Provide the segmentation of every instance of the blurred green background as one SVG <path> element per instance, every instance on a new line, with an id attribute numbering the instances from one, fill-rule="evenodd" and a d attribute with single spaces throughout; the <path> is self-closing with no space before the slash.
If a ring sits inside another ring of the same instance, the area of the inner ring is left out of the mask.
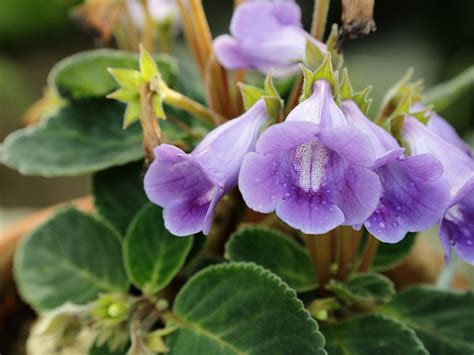
<path id="1" fill-rule="evenodd" d="M 471 17 L 474 12 L 474 0 L 443 1 L 439 0 L 426 1 L 418 0 L 379 1 L 375 4 L 375 19 L 378 29 L 367 38 L 345 42 L 344 53 L 355 88 L 360 89 L 371 83 L 374 87 L 373 93 L 375 108 L 388 87 L 405 73 L 410 66 L 416 69 L 416 78 L 424 78 L 427 87 L 451 77 L 474 62 L 474 24 Z M 19 127 L 21 115 L 41 94 L 46 82 L 47 73 L 53 64 L 63 57 L 82 50 L 97 47 L 97 42 L 93 35 L 69 17 L 70 8 L 80 1 L 72 0 L 0 0 L 0 141 L 9 133 Z M 9 217 L 7 212 L 15 211 L 19 208 L 37 208 L 86 194 L 88 185 L 88 177 L 47 179 L 36 177 L 25 177 L 0 165 L 0 209 L 0 223 Z M 473 93 L 469 92 L 455 105 L 442 113 L 466 139 L 473 141 Z M 233 4 L 232 0 L 203 0 L 214 35 L 227 31 Z M 305 26 L 309 27 L 312 8 L 312 0 L 298 1 L 302 6 Z M 340 1 L 332 1 L 329 22 L 340 22 Z"/>

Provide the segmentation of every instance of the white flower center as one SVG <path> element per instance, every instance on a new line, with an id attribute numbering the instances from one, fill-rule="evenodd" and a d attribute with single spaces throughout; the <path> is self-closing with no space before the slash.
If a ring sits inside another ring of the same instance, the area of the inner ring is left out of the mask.
<path id="1" fill-rule="evenodd" d="M 329 153 L 326 147 L 317 142 L 311 142 L 300 145 L 297 149 L 296 154 L 297 164 L 299 164 L 298 170 L 299 174 L 299 185 L 304 191 L 309 192 L 310 190 L 314 192 L 318 191 L 323 181 L 325 171 L 325 167 L 329 160 Z"/>

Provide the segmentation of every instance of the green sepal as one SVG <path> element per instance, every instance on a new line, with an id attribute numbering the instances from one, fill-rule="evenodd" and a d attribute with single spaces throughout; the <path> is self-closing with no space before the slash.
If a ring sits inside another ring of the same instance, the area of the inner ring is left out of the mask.
<path id="1" fill-rule="evenodd" d="M 337 47 L 339 34 L 338 33 L 338 26 L 335 22 L 331 27 L 331 31 L 329 36 L 327 39 L 326 43 L 327 51 L 331 54 L 332 62 L 333 67 L 337 70 L 338 70 L 342 67 L 343 61 L 343 56 L 342 54 Z"/>
<path id="2" fill-rule="evenodd" d="M 283 101 L 279 97 L 269 96 L 265 96 L 267 95 L 263 96 L 263 97 L 266 107 L 267 113 L 270 119 L 274 120 L 278 120 L 282 117 L 283 111 Z"/>
<path id="3" fill-rule="evenodd" d="M 255 86 L 242 83 L 239 82 L 238 85 L 239 86 L 242 97 L 245 110 L 247 110 L 251 108 L 264 94 L 265 96 L 265 91 L 261 88 Z"/>
<path id="4" fill-rule="evenodd" d="M 163 105 L 163 101 L 162 97 L 159 93 L 155 93 L 153 99 L 153 106 L 155 115 L 157 118 L 165 120 L 166 119 L 166 115 L 164 111 Z"/>
<path id="5" fill-rule="evenodd" d="M 139 96 L 138 91 L 132 88 L 128 87 L 122 87 L 117 90 L 107 95 L 106 97 L 110 99 L 114 99 L 125 103 L 134 102 L 138 102 L 139 100 Z"/>
<path id="6" fill-rule="evenodd" d="M 370 106 L 372 102 L 372 99 L 368 96 L 371 91 L 374 88 L 370 85 L 363 89 L 364 90 L 358 92 L 353 95 L 352 99 L 359 107 L 364 114 L 367 114 L 369 110 Z"/>
<path id="7" fill-rule="evenodd" d="M 264 90 L 266 95 L 278 98 L 280 98 L 279 92 L 277 90 L 274 84 L 273 79 L 273 70 L 270 70 L 267 75 L 264 82 Z"/>
<path id="8" fill-rule="evenodd" d="M 342 72 L 342 82 L 339 88 L 339 96 L 340 100 L 352 99 L 354 95 L 354 93 L 350 81 L 347 68 L 344 68 Z"/>
<path id="9" fill-rule="evenodd" d="M 302 64 L 300 64 L 300 68 L 302 69 L 303 73 L 303 88 L 301 96 L 299 101 L 300 103 L 304 101 L 310 97 L 311 95 L 312 90 L 312 86 L 314 82 L 314 75 L 312 71 L 308 68 Z"/>
<path id="10" fill-rule="evenodd" d="M 140 117 L 140 106 L 139 102 L 132 102 L 128 104 L 127 105 L 124 115 L 123 126 L 124 129 L 128 128 L 131 124 L 137 121 L 139 121 Z"/>
<path id="11" fill-rule="evenodd" d="M 324 60 L 325 57 L 323 52 L 321 51 L 319 47 L 309 40 L 306 41 L 305 59 L 305 63 L 312 68 L 316 68 L 319 67 Z"/>
<path id="12" fill-rule="evenodd" d="M 313 83 L 318 80 L 322 79 L 326 80 L 330 83 L 333 93 L 333 95 L 337 94 L 337 82 L 338 84 L 337 76 L 337 72 L 334 72 L 332 64 L 332 55 L 328 52 L 325 57 L 322 63 L 316 70 L 313 75 Z"/>
<path id="13" fill-rule="evenodd" d="M 420 111 L 416 112 L 410 112 L 410 116 L 414 117 L 424 124 L 426 125 L 431 117 L 434 113 L 432 110 L 433 110 L 434 106 L 432 103 L 431 105 L 429 105 Z"/>
<path id="14" fill-rule="evenodd" d="M 152 78 L 156 75 L 158 75 L 158 68 L 153 58 L 152 57 L 140 43 L 140 51 L 139 66 L 142 77 L 146 82 L 150 82 Z"/>
<path id="15" fill-rule="evenodd" d="M 108 68 L 107 70 L 113 77 L 121 87 L 126 88 L 131 88 L 138 89 L 143 82 L 143 78 L 140 72 L 136 70 L 131 69 L 115 68 Z"/>

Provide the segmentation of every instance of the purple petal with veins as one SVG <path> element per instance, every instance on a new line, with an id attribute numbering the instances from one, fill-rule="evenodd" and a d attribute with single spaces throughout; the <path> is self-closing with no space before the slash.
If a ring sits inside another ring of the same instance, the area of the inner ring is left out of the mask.
<path id="1" fill-rule="evenodd" d="M 402 138 L 413 157 L 420 154 L 429 153 L 436 157 L 443 166 L 443 178 L 450 184 L 450 200 L 440 224 L 440 238 L 448 260 L 451 254 L 451 247 L 455 248 L 460 258 L 474 265 L 474 229 L 473 224 L 474 168 L 474 161 L 470 155 L 460 148 L 458 144 L 454 144 L 423 124 L 414 117 L 406 116 L 402 132 Z"/>
<path id="2" fill-rule="evenodd" d="M 166 227 L 171 233 L 180 236 L 190 235 L 201 231 L 206 235 L 211 227 L 215 206 L 225 193 L 237 185 L 239 171 L 246 154 L 254 149 L 260 129 L 267 119 L 264 101 L 260 100 L 244 114 L 218 127 L 209 133 L 190 155 L 171 145 L 163 144 L 155 148 L 155 159 L 149 168 L 145 176 L 144 182 L 146 194 L 151 201 L 165 209 L 163 213 Z"/>
<path id="3" fill-rule="evenodd" d="M 248 206 L 257 211 L 267 213 L 274 211 L 284 221 L 291 226 L 309 234 L 318 234 L 327 232 L 339 225 L 352 225 L 364 222 L 373 211 L 379 201 L 381 190 L 380 181 L 376 174 L 363 164 L 373 164 L 373 151 L 365 146 L 365 136 L 356 129 L 349 130 L 344 116 L 333 100 L 329 83 L 323 79 L 315 83 L 312 96 L 296 107 L 289 115 L 286 121 L 268 128 L 260 138 L 255 152 L 248 154 L 244 161 L 239 178 L 239 187 Z M 348 145 L 361 143 L 361 149 L 347 149 Z M 336 141 L 342 137 L 346 142 Z"/>

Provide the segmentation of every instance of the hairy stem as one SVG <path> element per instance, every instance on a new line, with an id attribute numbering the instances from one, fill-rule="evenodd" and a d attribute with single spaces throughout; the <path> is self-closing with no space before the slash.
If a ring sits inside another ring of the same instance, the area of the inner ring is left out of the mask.
<path id="1" fill-rule="evenodd" d="M 359 267 L 359 271 L 368 271 L 372 264 L 374 258 L 376 254 L 379 243 L 379 242 L 376 238 L 369 234 L 368 234 L 362 257 Z"/>
<path id="2" fill-rule="evenodd" d="M 324 35 L 326 26 L 327 18 L 330 2 L 330 0 L 315 0 L 315 4 L 313 14 L 311 29 L 311 35 L 322 42 Z"/>
<path id="3" fill-rule="evenodd" d="M 344 280 L 348 275 L 351 269 L 351 265 L 353 256 L 353 237 L 352 228 L 349 226 L 340 226 L 340 233 L 338 237 L 338 250 L 339 254 L 338 263 L 338 278 Z"/>
<path id="4" fill-rule="evenodd" d="M 146 50 L 151 53 L 153 52 L 153 47 L 154 29 L 153 20 L 149 10 L 149 7 L 148 0 L 141 0 L 143 8 L 145 23 L 143 34 L 143 44 Z"/>
<path id="5" fill-rule="evenodd" d="M 180 108 L 193 115 L 214 126 L 218 125 L 225 120 L 222 116 L 212 110 L 182 94 L 178 92 L 168 88 L 164 92 L 163 101 L 168 104 L 175 107 Z"/>
<path id="6" fill-rule="evenodd" d="M 322 290 L 330 278 L 331 254 L 331 238 L 329 234 L 323 234 L 321 235 L 306 235 L 305 240 L 306 246 L 309 252 L 310 256 L 315 272 L 318 277 L 319 286 Z"/>
<path id="7" fill-rule="evenodd" d="M 154 92 L 150 90 L 149 86 L 147 84 L 143 84 L 140 88 L 140 109 L 141 107 L 140 121 L 143 132 L 143 145 L 146 162 L 151 163 L 154 159 L 153 148 L 161 144 L 161 131 L 154 113 L 153 98 Z"/>

